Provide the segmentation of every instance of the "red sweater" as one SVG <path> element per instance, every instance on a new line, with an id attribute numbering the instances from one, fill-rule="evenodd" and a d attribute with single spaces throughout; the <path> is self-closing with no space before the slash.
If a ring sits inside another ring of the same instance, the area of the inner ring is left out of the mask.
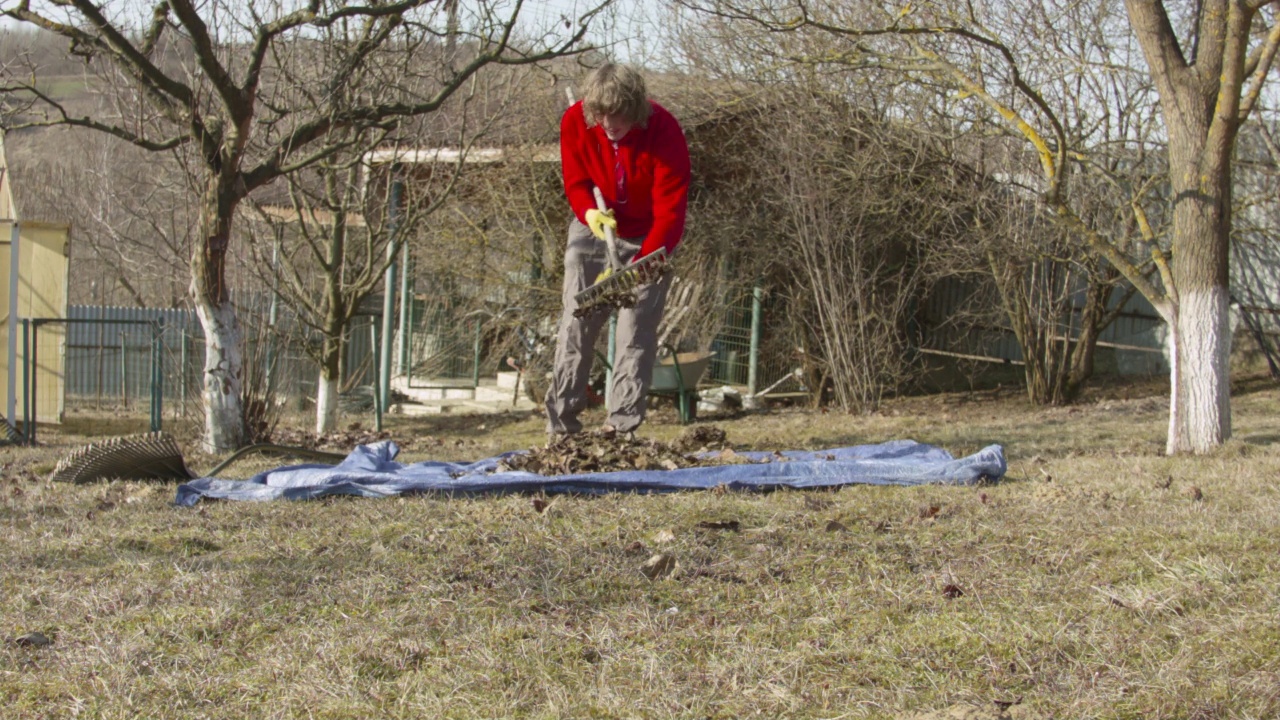
<path id="1" fill-rule="evenodd" d="M 626 238 L 644 238 L 636 260 L 664 246 L 671 253 L 680 241 L 685 224 L 690 168 L 689 153 L 682 129 L 670 112 L 651 100 L 653 111 L 645 127 L 635 127 L 614 146 L 600 125 L 586 127 L 581 101 L 572 105 L 562 117 L 560 146 L 566 196 L 577 218 L 585 224 L 585 211 L 596 207 L 592 187 L 600 187 L 608 207 L 613 209 L 618 223 L 618 236 Z M 614 172 L 621 169 L 623 202 L 619 201 L 620 187 Z"/>

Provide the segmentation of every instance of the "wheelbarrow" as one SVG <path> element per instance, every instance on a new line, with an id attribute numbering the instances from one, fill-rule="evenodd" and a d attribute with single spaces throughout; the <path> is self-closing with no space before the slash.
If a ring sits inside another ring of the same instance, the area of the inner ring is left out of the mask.
<path id="1" fill-rule="evenodd" d="M 660 359 L 655 365 L 649 391 L 652 395 L 670 396 L 676 398 L 681 424 L 689 424 L 695 420 L 698 400 L 697 385 L 714 356 L 714 352 L 698 353 L 694 352 L 684 353 L 670 352 L 667 357 Z"/>

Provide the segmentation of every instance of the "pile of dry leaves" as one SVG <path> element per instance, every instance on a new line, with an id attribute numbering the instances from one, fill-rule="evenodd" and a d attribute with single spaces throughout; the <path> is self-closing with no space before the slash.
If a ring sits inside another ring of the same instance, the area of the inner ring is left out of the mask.
<path id="1" fill-rule="evenodd" d="M 526 453 L 512 457 L 499 464 L 498 471 L 520 470 L 548 476 L 632 470 L 670 470 L 692 467 L 743 463 L 749 461 L 732 450 L 722 429 L 712 426 L 699 425 L 688 429 L 673 443 L 602 431 L 560 436 L 545 447 L 535 448 Z"/>
<path id="2" fill-rule="evenodd" d="M 385 440 L 393 439 L 390 432 L 367 429 L 358 424 L 354 424 L 343 430 L 336 430 L 320 435 L 312 432 L 290 428 L 277 427 L 271 437 L 271 442 L 281 445 L 333 451 L 350 451 L 358 445 L 366 445 Z M 401 450 L 407 450 L 416 444 L 432 445 L 439 444 L 438 440 L 429 437 L 415 438 L 395 438 Z"/>

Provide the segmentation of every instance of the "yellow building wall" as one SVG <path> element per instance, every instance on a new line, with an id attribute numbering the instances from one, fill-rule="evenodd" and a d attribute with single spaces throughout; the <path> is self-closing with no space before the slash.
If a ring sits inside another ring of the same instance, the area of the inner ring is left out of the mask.
<path id="1" fill-rule="evenodd" d="M 68 243 L 69 227 L 65 224 L 25 222 L 20 225 L 18 311 L 18 318 L 66 318 L 68 287 Z M 45 324 L 36 332 L 36 418 L 38 422 L 62 422 L 65 403 L 65 386 L 66 326 L 62 324 Z M 0 317 L 3 321 L 0 325 L 0 410 L 7 406 L 9 288 L 12 223 L 0 220 Z M 25 359 L 20 325 L 17 340 L 16 393 L 16 413 L 21 420 L 23 403 L 22 370 Z"/>

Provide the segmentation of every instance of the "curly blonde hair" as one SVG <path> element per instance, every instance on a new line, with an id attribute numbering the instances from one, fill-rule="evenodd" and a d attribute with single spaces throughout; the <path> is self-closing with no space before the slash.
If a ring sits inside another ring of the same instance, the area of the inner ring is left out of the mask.
<path id="1" fill-rule="evenodd" d="M 583 113 L 588 127 L 598 124 L 603 117 L 615 114 L 620 115 L 638 127 L 645 127 L 652 111 L 643 77 L 634 69 L 628 66 L 608 63 L 590 72 L 584 83 Z"/>

